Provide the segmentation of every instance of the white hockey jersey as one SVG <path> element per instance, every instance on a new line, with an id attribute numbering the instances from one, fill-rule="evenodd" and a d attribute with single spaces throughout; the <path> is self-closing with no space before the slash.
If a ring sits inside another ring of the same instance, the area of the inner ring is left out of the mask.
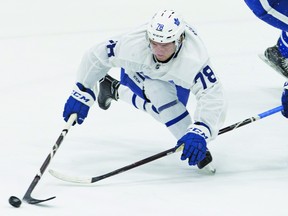
<path id="1" fill-rule="evenodd" d="M 78 71 L 77 82 L 82 83 L 85 87 L 93 89 L 96 83 L 107 74 L 109 70 L 113 67 L 125 68 L 125 72 L 129 75 L 129 73 L 141 72 L 146 76 L 152 79 L 157 79 L 165 81 L 172 81 L 177 85 L 190 90 L 196 96 L 197 102 L 197 106 L 194 115 L 194 121 L 202 122 L 209 126 L 212 139 L 218 134 L 219 127 L 223 124 L 225 113 L 225 102 L 222 87 L 210 64 L 208 54 L 204 45 L 194 29 L 187 24 L 185 31 L 185 38 L 179 52 L 168 63 L 161 63 L 154 60 L 149 44 L 146 33 L 147 26 L 143 25 L 135 30 L 111 39 L 102 43 L 98 44 L 87 51 L 82 60 Z"/>

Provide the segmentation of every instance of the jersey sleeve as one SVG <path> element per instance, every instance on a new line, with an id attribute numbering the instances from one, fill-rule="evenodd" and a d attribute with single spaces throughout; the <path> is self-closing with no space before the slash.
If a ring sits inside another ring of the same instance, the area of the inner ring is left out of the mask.
<path id="1" fill-rule="evenodd" d="M 111 68 L 112 66 L 110 62 L 109 61 L 109 48 L 108 48 L 110 43 L 107 41 L 94 46 L 88 50 L 86 52 L 83 56 L 80 63 L 77 74 L 77 82 L 78 82 L 82 83 L 85 87 L 89 88 L 93 88 L 96 82 L 106 75 Z"/>
<path id="2" fill-rule="evenodd" d="M 82 59 L 78 70 L 77 77 L 77 81 L 82 83 L 86 87 L 92 88 L 96 82 L 105 76 L 112 67 L 121 67 L 135 71 L 141 71 L 146 66 L 143 66 L 143 59 L 147 54 L 148 50 L 148 46 L 147 42 L 145 38 L 145 26 L 142 26 L 134 31 L 130 32 L 114 37 L 113 39 L 107 40 L 99 44 L 94 46 L 85 53 Z"/>
<path id="3" fill-rule="evenodd" d="M 209 127 L 209 131 L 211 135 L 210 139 L 214 139 L 218 134 L 220 127 L 223 125 L 226 113 L 226 107 L 227 107 L 223 88 L 221 83 L 219 79 L 215 74 L 213 70 L 209 61 L 205 65 L 194 78 L 194 84 L 191 88 L 192 93 L 196 96 L 197 103 L 194 115 L 194 121 L 203 123 Z"/>

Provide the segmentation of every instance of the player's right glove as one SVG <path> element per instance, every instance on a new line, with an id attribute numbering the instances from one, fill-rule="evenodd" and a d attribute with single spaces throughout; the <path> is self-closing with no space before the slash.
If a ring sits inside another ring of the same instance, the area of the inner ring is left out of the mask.
<path id="1" fill-rule="evenodd" d="M 63 114 L 64 120 L 67 122 L 71 114 L 76 113 L 77 115 L 77 122 L 78 124 L 82 124 L 84 120 L 87 116 L 90 108 L 93 104 L 96 98 L 94 93 L 91 89 L 85 88 L 82 84 L 78 82 L 75 86 L 70 96 L 65 104 Z M 76 123 L 72 124 L 75 125 L 75 124 Z"/>
<path id="2" fill-rule="evenodd" d="M 282 111 L 283 117 L 284 115 L 287 119 L 288 117 L 288 82 L 285 82 L 284 85 L 284 87 L 281 100 L 282 102 L 283 109 Z"/>
<path id="3" fill-rule="evenodd" d="M 176 147 L 178 147 L 184 144 L 184 148 L 181 156 L 181 160 L 185 160 L 188 159 L 189 166 L 190 165 L 196 165 L 196 164 L 204 159 L 206 155 L 207 146 L 206 139 L 207 138 L 203 132 L 198 128 L 192 127 L 194 128 L 189 128 L 187 132 L 183 137 L 178 140 Z"/>

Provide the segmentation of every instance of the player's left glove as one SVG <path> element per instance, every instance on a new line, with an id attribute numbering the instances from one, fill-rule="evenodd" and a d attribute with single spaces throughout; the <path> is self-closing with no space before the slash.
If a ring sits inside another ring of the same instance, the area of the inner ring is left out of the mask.
<path id="1" fill-rule="evenodd" d="M 204 133 L 199 128 L 191 127 L 193 128 L 189 128 L 187 132 L 183 137 L 178 140 L 176 147 L 180 147 L 183 143 L 184 144 L 184 148 L 181 156 L 181 160 L 185 160 L 188 159 L 189 166 L 190 165 L 196 165 L 196 164 L 204 159 L 206 154 L 207 147 L 206 138 L 207 138 Z"/>
<path id="2" fill-rule="evenodd" d="M 288 117 L 288 82 L 285 82 L 284 85 L 284 87 L 281 100 L 282 102 L 283 109 L 282 111 L 283 117 L 284 115 L 287 119 Z"/>

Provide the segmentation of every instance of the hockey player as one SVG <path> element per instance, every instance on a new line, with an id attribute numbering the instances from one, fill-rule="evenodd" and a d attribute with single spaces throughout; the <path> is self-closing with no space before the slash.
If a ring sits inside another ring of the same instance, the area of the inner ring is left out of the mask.
<path id="1" fill-rule="evenodd" d="M 265 50 L 264 54 L 267 59 L 272 66 L 279 72 L 288 78 L 288 0 L 245 0 L 246 3 L 256 16 L 270 25 L 274 26 L 282 31 L 280 36 L 275 46 L 270 47 Z M 284 85 L 284 90 L 282 96 L 282 102 L 283 108 L 282 114 L 288 119 L 288 85 L 287 81 Z"/>
<path id="2" fill-rule="evenodd" d="M 211 66 L 206 49 L 196 31 L 184 21 L 178 13 L 172 10 L 161 10 L 153 16 L 150 22 L 132 31 L 98 44 L 87 51 L 83 58 L 79 68 L 75 87 L 64 108 L 63 117 L 66 122 L 72 113 L 77 113 L 77 123 L 81 124 L 87 116 L 89 109 L 97 98 L 99 107 L 105 110 L 109 108 L 112 100 L 122 100 L 151 115 L 167 127 L 177 140 L 176 148 L 184 144 L 181 160 L 188 160 L 189 165 L 195 165 L 202 161 L 207 153 L 207 143 L 216 138 L 220 127 L 223 123 L 225 115 L 225 103 L 222 86 L 219 80 Z M 197 102 L 193 120 L 189 112 L 186 108 L 190 92 L 196 96 Z M 112 67 L 117 67 L 121 68 L 120 82 L 107 74 Z M 100 87 L 98 95 L 95 95 L 94 89 L 98 82 Z"/>

